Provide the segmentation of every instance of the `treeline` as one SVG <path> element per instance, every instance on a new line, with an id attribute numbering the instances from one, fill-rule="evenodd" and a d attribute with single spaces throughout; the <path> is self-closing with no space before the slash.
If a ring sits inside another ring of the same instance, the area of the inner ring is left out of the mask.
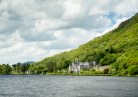
<path id="1" fill-rule="evenodd" d="M 0 66 L 0 74 L 10 74 L 12 70 L 11 66 L 8 64 L 3 64 L 1 65 Z"/>
<path id="2" fill-rule="evenodd" d="M 37 65 L 31 64 L 29 69 L 32 73 L 37 74 L 46 74 L 47 72 L 51 72 L 58 73 L 56 72 L 61 71 L 68 70 L 69 64 L 71 64 L 71 61 L 65 60 L 61 60 L 58 62 L 54 61 L 44 62 L 40 63 L 42 64 L 35 64 Z"/>
<path id="3" fill-rule="evenodd" d="M 17 64 L 13 64 L 11 67 L 9 64 L 4 64 L 0 65 L 0 74 L 26 74 L 27 72 L 28 71 L 29 71 L 30 64 L 29 63 L 25 63 L 21 64 L 19 61 Z"/>
<path id="4" fill-rule="evenodd" d="M 43 70 L 47 70 L 49 72 L 53 72 L 56 70 L 68 69 L 69 64 L 75 59 L 75 60 L 80 59 L 84 62 L 89 61 L 99 61 L 99 65 L 103 66 L 104 65 L 111 65 L 110 72 L 114 71 L 114 74 L 129 74 L 133 75 L 134 74 L 138 74 L 138 62 L 137 64 L 138 56 L 138 13 L 130 19 L 127 20 L 119 25 L 119 27 L 100 37 L 97 37 L 94 39 L 85 44 L 81 45 L 76 49 L 67 52 L 63 52 L 54 56 L 46 58 L 41 61 L 31 64 L 31 70 L 34 72 L 38 71 L 40 67 L 43 67 Z M 53 66 L 53 63 L 57 63 L 55 64 Z"/>
<path id="5" fill-rule="evenodd" d="M 46 74 L 48 72 L 56 72 L 57 68 L 57 63 L 55 62 L 48 62 L 48 64 L 47 62 L 45 66 L 43 62 L 43 65 L 38 65 L 33 67 L 32 64 L 29 69 L 31 73 L 32 72 L 34 74 Z"/>

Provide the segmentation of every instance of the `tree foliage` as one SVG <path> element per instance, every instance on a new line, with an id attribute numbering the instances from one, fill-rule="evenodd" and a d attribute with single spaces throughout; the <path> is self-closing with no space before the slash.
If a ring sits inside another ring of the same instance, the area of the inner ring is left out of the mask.
<path id="1" fill-rule="evenodd" d="M 1 65 L 0 66 L 0 74 L 10 74 L 12 70 L 11 66 L 8 64 L 5 65 L 5 64 Z"/>
<path id="2" fill-rule="evenodd" d="M 21 67 L 21 71 L 24 73 L 29 69 L 30 65 L 29 63 L 23 63 Z"/>

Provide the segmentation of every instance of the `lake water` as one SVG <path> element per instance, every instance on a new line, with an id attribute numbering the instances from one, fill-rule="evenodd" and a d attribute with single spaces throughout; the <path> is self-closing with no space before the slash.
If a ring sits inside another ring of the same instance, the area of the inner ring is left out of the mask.
<path id="1" fill-rule="evenodd" d="M 52 75 L 0 75 L 0 97 L 138 97 L 138 77 L 121 77 L 103 76 L 72 76 Z"/>

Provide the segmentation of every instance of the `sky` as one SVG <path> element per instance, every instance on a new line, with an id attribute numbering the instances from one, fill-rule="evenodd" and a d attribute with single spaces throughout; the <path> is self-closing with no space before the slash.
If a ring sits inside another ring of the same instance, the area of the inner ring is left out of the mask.
<path id="1" fill-rule="evenodd" d="M 36 62 L 64 51 L 68 51 L 72 49 L 75 49 L 79 47 L 79 45 L 83 44 L 91 40 L 96 37 L 101 36 L 117 27 L 121 22 L 127 20 L 138 12 L 138 0 L 0 0 L 0 64 L 11 64 L 9 65 L 15 64 L 18 62 L 34 61 Z"/>

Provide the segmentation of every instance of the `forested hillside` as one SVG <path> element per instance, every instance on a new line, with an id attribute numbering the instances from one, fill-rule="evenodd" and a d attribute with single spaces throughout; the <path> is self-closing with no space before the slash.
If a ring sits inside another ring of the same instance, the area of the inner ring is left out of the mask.
<path id="1" fill-rule="evenodd" d="M 58 70 L 67 69 L 69 65 L 73 60 L 74 59 L 81 59 L 81 61 L 99 61 L 99 65 L 111 65 L 110 71 L 111 73 L 111 70 L 115 70 L 117 72 L 114 74 L 121 74 L 119 73 L 128 74 L 132 74 L 130 75 L 138 74 L 138 12 L 136 15 L 129 19 L 123 22 L 115 29 L 104 35 L 100 37 L 97 37 L 89 42 L 79 46 L 78 48 L 67 52 L 63 52 L 54 56 L 46 58 L 41 61 L 31 64 L 30 70 L 36 73 L 39 73 L 40 69 L 42 71 L 54 72 L 52 71 Z"/>

